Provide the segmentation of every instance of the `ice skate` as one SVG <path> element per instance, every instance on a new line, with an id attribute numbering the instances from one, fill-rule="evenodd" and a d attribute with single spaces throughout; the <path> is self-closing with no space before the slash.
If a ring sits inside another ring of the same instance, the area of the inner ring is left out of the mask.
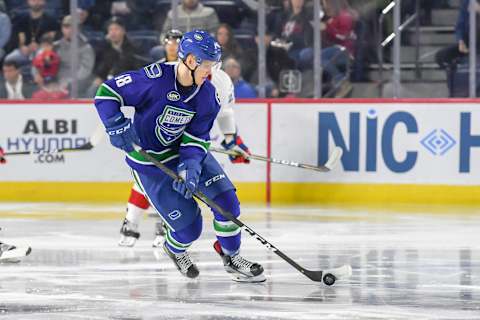
<path id="1" fill-rule="evenodd" d="M 162 246 L 166 232 L 166 227 L 165 223 L 161 220 L 157 222 L 156 221 L 156 225 L 155 238 L 152 244 L 152 247 L 158 248 Z"/>
<path id="2" fill-rule="evenodd" d="M 199 276 L 199 271 L 195 264 L 192 261 L 187 251 L 178 254 L 171 252 L 166 245 L 166 242 L 163 242 L 163 247 L 168 256 L 172 259 L 177 268 L 181 273 L 183 275 L 189 278 L 195 278 Z"/>
<path id="3" fill-rule="evenodd" d="M 238 254 L 231 256 L 224 254 L 220 244 L 217 240 L 214 244 L 214 248 L 216 252 L 220 255 L 223 261 L 225 269 L 231 275 L 233 280 L 239 282 L 251 282 L 249 283 L 264 282 L 266 279 L 263 273 L 264 269 L 260 264 L 248 261 Z"/>
<path id="4" fill-rule="evenodd" d="M 4 243 L 0 242 L 0 262 L 19 262 L 21 258 L 26 256 L 30 254 L 32 248 L 28 247 L 18 247 Z"/>
<path id="5" fill-rule="evenodd" d="M 126 219 L 124 219 L 120 232 L 121 236 L 118 245 L 124 247 L 133 247 L 140 236 L 140 234 L 138 231 L 138 225 L 129 221 Z"/>

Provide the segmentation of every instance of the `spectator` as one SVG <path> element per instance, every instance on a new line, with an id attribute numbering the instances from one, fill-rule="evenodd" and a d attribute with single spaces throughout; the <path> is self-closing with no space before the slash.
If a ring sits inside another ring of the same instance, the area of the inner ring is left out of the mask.
<path id="1" fill-rule="evenodd" d="M 350 58 L 346 48 L 338 45 L 334 45 L 321 50 L 321 64 L 326 76 L 326 85 L 332 88 L 328 89 L 335 92 L 335 98 L 342 98 L 350 94 L 353 88 L 351 83 L 348 77 Z M 308 61 L 313 61 L 313 51 L 313 50 L 307 53 L 312 55 L 305 55 L 304 59 Z"/>
<path id="2" fill-rule="evenodd" d="M 4 2 L 2 0 L 0 3 L 0 32 L 1 30 L 0 37 L 0 60 L 3 58 L 6 52 L 5 48 L 7 44 L 10 39 L 12 28 L 12 26 L 11 21 L 9 17 L 5 12 L 6 11 Z"/>
<path id="3" fill-rule="evenodd" d="M 78 7 L 80 11 L 80 22 L 84 31 L 101 31 L 104 27 L 105 23 L 111 16 L 111 1 L 82 0 L 79 0 Z"/>
<path id="4" fill-rule="evenodd" d="M 137 58 L 139 57 L 137 48 L 131 43 L 126 34 L 126 29 L 123 20 L 117 17 L 113 17 L 107 24 L 107 30 L 106 41 L 97 48 L 96 55 L 96 64 L 94 70 L 95 79 L 92 86 L 89 90 L 89 95 L 93 96 L 96 90 L 101 83 L 107 79 L 127 70 L 134 70 L 140 68 L 142 62 Z"/>
<path id="5" fill-rule="evenodd" d="M 266 16 L 266 21 L 267 33 L 272 34 L 276 38 L 281 36 L 282 27 L 283 23 L 287 20 L 289 16 L 291 11 L 290 0 L 281 0 L 281 7 L 276 3 L 270 5 L 272 9 Z"/>
<path id="6" fill-rule="evenodd" d="M 235 58 L 231 57 L 226 59 L 224 63 L 224 67 L 225 71 L 230 77 L 233 83 L 234 87 L 234 93 L 236 98 L 256 98 L 257 94 L 255 90 L 252 85 L 244 80 L 241 75 L 241 67 L 238 61 Z"/>
<path id="7" fill-rule="evenodd" d="M 313 29 L 310 22 L 312 19 L 311 15 L 305 9 L 304 0 L 290 0 L 290 9 L 288 15 L 284 16 L 285 20 L 280 25 L 281 30 L 277 30 L 276 35 L 280 34 L 280 39 L 275 40 L 275 46 L 282 47 L 286 49 L 290 58 L 297 62 L 298 68 L 303 69 L 311 66 L 311 62 L 306 57 L 312 57 L 313 33 Z"/>
<path id="8" fill-rule="evenodd" d="M 378 11 L 383 8 L 380 0 L 350 0 L 353 10 L 358 13 L 358 18 L 356 21 L 355 29 L 356 39 L 354 48 L 355 56 L 352 66 L 351 80 L 357 82 L 370 82 L 369 75 L 368 65 L 378 61 L 377 56 L 377 44 L 379 35 L 378 22 Z M 388 46 L 387 50 L 391 48 Z"/>
<path id="9" fill-rule="evenodd" d="M 223 23 L 219 25 L 216 31 L 216 38 L 218 42 L 222 48 L 222 60 L 225 61 L 227 57 L 233 57 L 239 59 L 242 55 L 242 49 L 238 44 L 234 36 L 233 32 L 231 28 L 228 24 Z"/>
<path id="10" fill-rule="evenodd" d="M 53 38 L 58 29 L 58 25 L 54 18 L 45 13 L 45 0 L 28 0 L 29 12 L 26 14 L 20 15 L 13 20 L 13 33 L 11 46 L 16 49 L 6 56 L 6 60 L 15 60 L 21 65 L 29 64 L 33 56 L 38 48 L 38 44 L 41 38 L 44 34 L 48 34 Z"/>
<path id="11" fill-rule="evenodd" d="M 469 51 L 469 9 L 468 11 L 469 4 L 469 0 L 462 0 L 456 25 L 455 31 L 457 43 L 442 49 L 437 52 L 436 57 L 436 61 L 440 67 L 449 70 L 454 70 L 459 59 L 466 56 Z M 480 7 L 479 0 L 477 0 L 475 9 L 478 19 L 480 11 Z M 480 24 L 477 24 L 477 39 L 480 32 Z M 480 52 L 480 42 L 477 40 L 477 52 Z"/>
<path id="12" fill-rule="evenodd" d="M 247 79 L 255 70 L 256 66 L 251 63 L 255 58 L 251 57 L 252 53 L 247 50 L 242 49 L 236 40 L 232 28 L 227 24 L 220 24 L 216 32 L 216 38 L 218 42 L 222 48 L 222 61 L 225 61 L 227 58 L 232 57 L 238 61 L 242 67 L 242 76 Z"/>
<path id="13" fill-rule="evenodd" d="M 36 81 L 40 88 L 32 94 L 32 98 L 37 99 L 65 99 L 69 97 L 68 91 L 59 84 L 58 79 L 58 74 L 60 63 L 60 58 L 53 48 L 53 39 L 48 38 L 48 35 L 43 35 L 40 49 L 33 60 L 32 63 L 36 70 Z"/>
<path id="14" fill-rule="evenodd" d="M 278 89 L 278 85 L 280 73 L 283 69 L 291 69 L 295 68 L 295 61 L 290 58 L 284 48 L 278 47 L 272 45 L 272 35 L 267 33 L 263 40 L 266 50 L 266 68 L 267 74 L 266 85 L 265 83 L 267 97 L 277 98 L 281 95 Z M 258 44 L 260 39 L 257 35 L 255 39 L 257 46 L 249 55 L 250 59 L 249 65 L 258 66 Z M 250 77 L 245 77 L 246 80 L 254 84 L 258 84 L 258 71 L 256 68 Z"/>
<path id="15" fill-rule="evenodd" d="M 111 4 L 111 12 L 110 10 L 112 16 L 118 16 L 122 18 L 126 21 L 128 30 L 139 30 L 152 29 L 153 25 L 152 20 L 154 10 L 154 6 L 152 6 L 152 0 L 122 0 L 118 1 L 113 1 Z"/>
<path id="16" fill-rule="evenodd" d="M 30 83 L 26 81 L 24 81 L 20 70 L 18 64 L 14 61 L 6 61 L 3 65 L 3 75 L 4 81 L 1 82 L 0 87 L 0 99 L 21 100 L 31 98 L 32 94 L 34 90 L 34 86 Z"/>
<path id="17" fill-rule="evenodd" d="M 322 50 L 322 66 L 325 68 L 331 79 L 333 88 L 336 92 L 334 97 L 341 98 L 346 96 L 352 91 L 352 86 L 347 77 L 349 62 L 355 58 L 355 45 L 356 39 L 355 28 L 356 20 L 358 20 L 358 13 L 351 8 L 347 0 L 322 0 L 323 7 L 325 14 L 322 24 L 323 36 L 324 41 L 322 43 L 325 49 Z"/>
<path id="18" fill-rule="evenodd" d="M 177 12 L 178 16 L 176 28 L 183 32 L 187 32 L 196 29 L 200 29 L 205 30 L 212 34 L 214 34 L 219 25 L 219 20 L 217 14 L 213 8 L 203 6 L 198 0 L 182 0 L 182 4 L 177 7 Z M 172 23 L 172 18 L 173 14 L 171 9 L 168 13 L 162 29 L 163 33 L 173 28 Z"/>
<path id="19" fill-rule="evenodd" d="M 179 42 L 183 35 L 183 33 L 176 29 L 172 29 L 167 32 L 165 37 L 163 41 L 164 42 L 164 46 L 159 45 L 151 49 L 150 55 L 154 61 L 158 61 L 162 63 L 165 62 L 173 62 L 178 60 L 177 51 Z"/>
<path id="20" fill-rule="evenodd" d="M 352 9 L 350 7 L 347 0 L 322 0 L 325 16 L 323 29 L 324 37 L 324 47 L 327 47 L 335 45 L 339 45 L 346 48 L 352 58 L 355 56 L 354 47 L 356 39 L 356 35 L 354 31 L 356 21 L 358 18 L 358 14 Z"/>
<path id="21" fill-rule="evenodd" d="M 71 67 L 72 63 L 71 57 L 72 19 L 70 15 L 63 17 L 61 30 L 63 37 L 54 43 L 54 49 L 58 54 L 60 58 L 60 67 L 58 75 L 61 84 L 66 87 L 70 86 L 73 80 Z M 91 83 L 95 61 L 95 52 L 84 35 L 80 34 L 78 36 L 78 52 L 76 52 L 76 57 L 78 64 L 76 72 L 76 76 L 78 80 L 78 89 L 80 94 L 84 93 L 88 87 L 89 83 Z"/>

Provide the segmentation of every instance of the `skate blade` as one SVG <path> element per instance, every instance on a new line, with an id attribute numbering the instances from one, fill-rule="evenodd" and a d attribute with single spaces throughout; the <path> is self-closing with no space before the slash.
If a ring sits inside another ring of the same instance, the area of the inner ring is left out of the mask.
<path id="1" fill-rule="evenodd" d="M 233 281 L 239 282 L 242 283 L 261 283 L 266 281 L 266 277 L 262 274 L 253 277 L 249 277 L 241 275 L 234 274 L 230 274 Z"/>
<path id="2" fill-rule="evenodd" d="M 28 256 L 31 252 L 31 248 L 29 247 L 17 247 L 17 248 L 3 252 L 1 256 L 0 257 L 0 261 L 2 262 L 6 262 L 15 263 L 20 261 L 19 259 L 23 257 Z"/>
<path id="3" fill-rule="evenodd" d="M 325 274 L 329 273 L 334 275 L 336 279 L 341 280 L 350 278 L 352 275 L 352 269 L 350 265 L 343 265 L 343 266 L 336 268 L 324 270 L 323 274 Z"/>
<path id="4" fill-rule="evenodd" d="M 119 239 L 118 245 L 121 247 L 133 247 L 135 244 L 137 239 L 132 237 L 129 237 L 121 236 L 120 241 Z"/>

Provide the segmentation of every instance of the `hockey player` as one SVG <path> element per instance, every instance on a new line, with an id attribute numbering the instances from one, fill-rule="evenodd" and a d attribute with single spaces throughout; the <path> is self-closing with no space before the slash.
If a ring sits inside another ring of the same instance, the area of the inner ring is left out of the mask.
<path id="1" fill-rule="evenodd" d="M 150 202 L 166 223 L 167 231 L 163 248 L 181 273 L 190 278 L 196 278 L 199 274 L 199 270 L 193 262 L 187 250 L 200 235 L 202 230 L 202 218 L 200 210 L 192 195 L 198 189 L 205 194 L 221 207 L 236 216 L 240 216 L 240 208 L 235 188 L 218 163 L 208 151 L 210 143 L 209 134 L 220 108 L 217 95 L 213 86 L 207 79 L 214 65 L 220 61 L 221 51 L 219 44 L 205 31 L 194 30 L 185 34 L 179 44 L 178 56 L 181 61 L 173 64 L 154 63 L 140 70 L 124 73 L 103 83 L 99 89 L 95 98 L 95 105 L 113 145 L 127 152 L 126 161 L 131 168 L 134 178 Z M 253 282 L 265 281 L 262 265 L 247 260 L 240 255 L 241 229 L 212 209 L 214 216 L 214 228 L 218 237 L 214 247 L 223 260 L 226 271 L 233 275 L 234 280 Z M 176 169 L 181 179 L 173 180 L 152 164 L 134 149 L 134 143 L 140 146 L 148 153 L 172 169 Z M 120 112 L 120 106 L 132 106 L 136 109 L 133 123 Z"/>
<path id="2" fill-rule="evenodd" d="M 30 254 L 32 248 L 28 247 L 17 247 L 13 245 L 7 244 L 0 241 L 0 262 L 19 262 L 21 258 L 26 256 Z"/>
<path id="3" fill-rule="evenodd" d="M 26 256 L 30 254 L 31 250 L 31 248 L 30 247 L 22 248 L 17 248 L 16 246 L 7 244 L 0 241 L 0 262 L 19 262 L 21 258 Z"/>
<path id="4" fill-rule="evenodd" d="M 5 262 L 3 261 L 12 262 L 18 262 L 21 257 L 27 256 L 31 252 L 31 248 L 30 247 L 24 248 L 17 248 L 16 246 L 7 244 L 0 241 L 0 262 Z M 4 156 L 4 152 L 2 147 L 0 147 L 0 164 L 5 164 L 6 160 Z"/>
<path id="5" fill-rule="evenodd" d="M 233 83 L 227 74 L 219 68 L 214 68 L 212 71 L 211 81 L 218 93 L 220 100 L 220 111 L 217 120 L 220 129 L 224 136 L 223 147 L 228 150 L 236 150 L 246 156 L 229 157 L 233 163 L 249 163 L 247 156 L 250 152 L 248 148 L 243 142 L 240 136 L 237 135 L 233 108 L 235 100 L 234 96 Z M 136 241 L 140 236 L 138 229 L 139 224 L 150 204 L 143 194 L 140 188 L 134 183 L 130 193 L 127 205 L 127 213 L 120 230 L 120 235 L 119 246 L 131 247 L 135 245 Z M 173 59 L 173 53 L 176 53 L 178 49 L 178 43 L 183 35 L 180 31 L 173 29 L 165 35 L 165 50 L 167 53 L 166 58 L 158 62 L 174 62 L 178 60 L 176 56 Z M 162 221 L 158 221 L 155 226 L 155 232 L 156 236 L 152 244 L 153 247 L 158 247 L 162 244 L 164 235 L 164 225 Z"/>

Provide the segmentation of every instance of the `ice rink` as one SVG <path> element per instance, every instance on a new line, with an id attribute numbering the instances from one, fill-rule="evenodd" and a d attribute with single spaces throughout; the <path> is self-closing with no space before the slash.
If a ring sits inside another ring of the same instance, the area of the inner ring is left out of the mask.
<path id="1" fill-rule="evenodd" d="M 152 248 L 155 218 L 144 218 L 141 227 L 142 237 L 133 249 L 118 248 L 117 243 L 124 210 L 123 205 L 51 204 L 0 204 L 0 240 L 17 245 L 31 245 L 33 252 L 19 264 L 0 263 L 0 319 L 268 319 L 480 319 L 480 212 L 455 210 L 433 214 L 421 209 L 398 212 L 375 210 L 320 208 L 244 208 L 241 219 L 301 265 L 310 269 L 322 269 L 349 263 L 353 269 L 353 276 L 330 287 L 311 281 L 245 233 L 242 253 L 246 258 L 262 263 L 266 270 L 267 282 L 260 284 L 244 284 L 231 281 L 212 247 L 214 237 L 209 213 L 204 211 L 204 233 L 190 250 L 200 270 L 200 277 L 194 281 L 183 278 L 161 250 Z"/>

